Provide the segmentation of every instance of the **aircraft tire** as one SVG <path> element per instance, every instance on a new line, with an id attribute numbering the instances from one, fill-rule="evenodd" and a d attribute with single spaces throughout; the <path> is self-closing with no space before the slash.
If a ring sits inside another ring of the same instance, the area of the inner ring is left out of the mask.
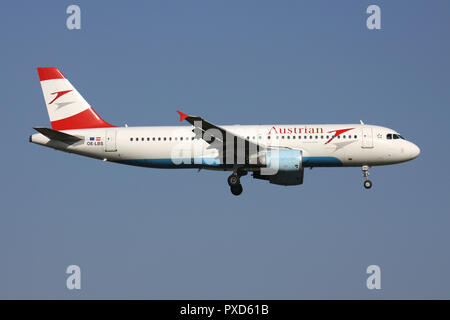
<path id="1" fill-rule="evenodd" d="M 241 184 L 236 184 L 238 185 L 231 186 L 230 189 L 232 194 L 236 196 L 240 195 L 243 191 L 243 188 Z"/>

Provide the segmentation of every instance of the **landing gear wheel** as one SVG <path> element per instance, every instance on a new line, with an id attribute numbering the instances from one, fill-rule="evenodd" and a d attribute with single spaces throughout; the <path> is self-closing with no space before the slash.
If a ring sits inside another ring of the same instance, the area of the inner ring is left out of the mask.
<path id="1" fill-rule="evenodd" d="M 240 179 L 238 175 L 237 174 L 233 174 L 228 177 L 228 183 L 230 187 L 232 187 L 240 184 Z M 241 187 L 242 189 L 242 186 Z"/>
<path id="2" fill-rule="evenodd" d="M 372 186 L 372 182 L 369 180 L 368 179 L 370 173 L 369 172 L 369 166 L 367 165 L 363 165 L 362 167 L 362 171 L 364 180 L 363 184 L 366 189 L 370 189 Z"/>
<path id="3" fill-rule="evenodd" d="M 238 184 L 230 187 L 232 194 L 236 196 L 240 195 L 243 191 L 243 188 L 241 184 Z"/>

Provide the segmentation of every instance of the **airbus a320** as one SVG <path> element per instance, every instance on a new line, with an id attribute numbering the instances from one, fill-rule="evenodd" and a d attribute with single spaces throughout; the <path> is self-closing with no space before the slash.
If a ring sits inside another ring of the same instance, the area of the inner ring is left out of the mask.
<path id="1" fill-rule="evenodd" d="M 118 127 L 105 122 L 86 101 L 57 68 L 37 68 L 51 127 L 34 127 L 39 132 L 30 136 L 30 142 L 62 151 L 121 164 L 152 168 L 177 169 L 188 168 L 230 171 L 227 181 L 233 195 L 240 195 L 243 190 L 240 178 L 250 173 L 255 179 L 265 180 L 273 184 L 288 186 L 303 184 L 304 169 L 316 167 L 362 167 L 363 185 L 367 190 L 373 186 L 369 178 L 369 167 L 396 164 L 414 159 L 420 155 L 419 147 L 403 138 L 395 129 L 361 123 L 353 124 L 311 124 L 231 125 L 217 125 L 198 116 L 192 116 L 177 110 L 181 121 L 189 122 L 189 126 L 176 126 Z"/>

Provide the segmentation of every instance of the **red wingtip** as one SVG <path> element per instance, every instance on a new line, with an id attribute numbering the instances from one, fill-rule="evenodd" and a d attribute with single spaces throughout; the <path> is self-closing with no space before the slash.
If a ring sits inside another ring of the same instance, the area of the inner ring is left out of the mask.
<path id="1" fill-rule="evenodd" d="M 177 112 L 180 116 L 180 122 L 182 122 L 184 120 L 188 117 L 190 116 L 178 110 L 177 111 Z"/>

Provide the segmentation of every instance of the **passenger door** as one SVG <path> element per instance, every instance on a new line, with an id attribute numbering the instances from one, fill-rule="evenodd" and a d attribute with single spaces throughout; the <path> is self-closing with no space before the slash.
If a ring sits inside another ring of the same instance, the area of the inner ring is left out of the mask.
<path id="1" fill-rule="evenodd" d="M 362 126 L 362 148 L 373 148 L 373 143 L 372 128 L 370 127 Z"/>
<path id="2" fill-rule="evenodd" d="M 106 132 L 105 147 L 105 151 L 108 152 L 113 152 L 117 151 L 116 140 L 117 130 L 115 129 L 107 129 Z"/>

